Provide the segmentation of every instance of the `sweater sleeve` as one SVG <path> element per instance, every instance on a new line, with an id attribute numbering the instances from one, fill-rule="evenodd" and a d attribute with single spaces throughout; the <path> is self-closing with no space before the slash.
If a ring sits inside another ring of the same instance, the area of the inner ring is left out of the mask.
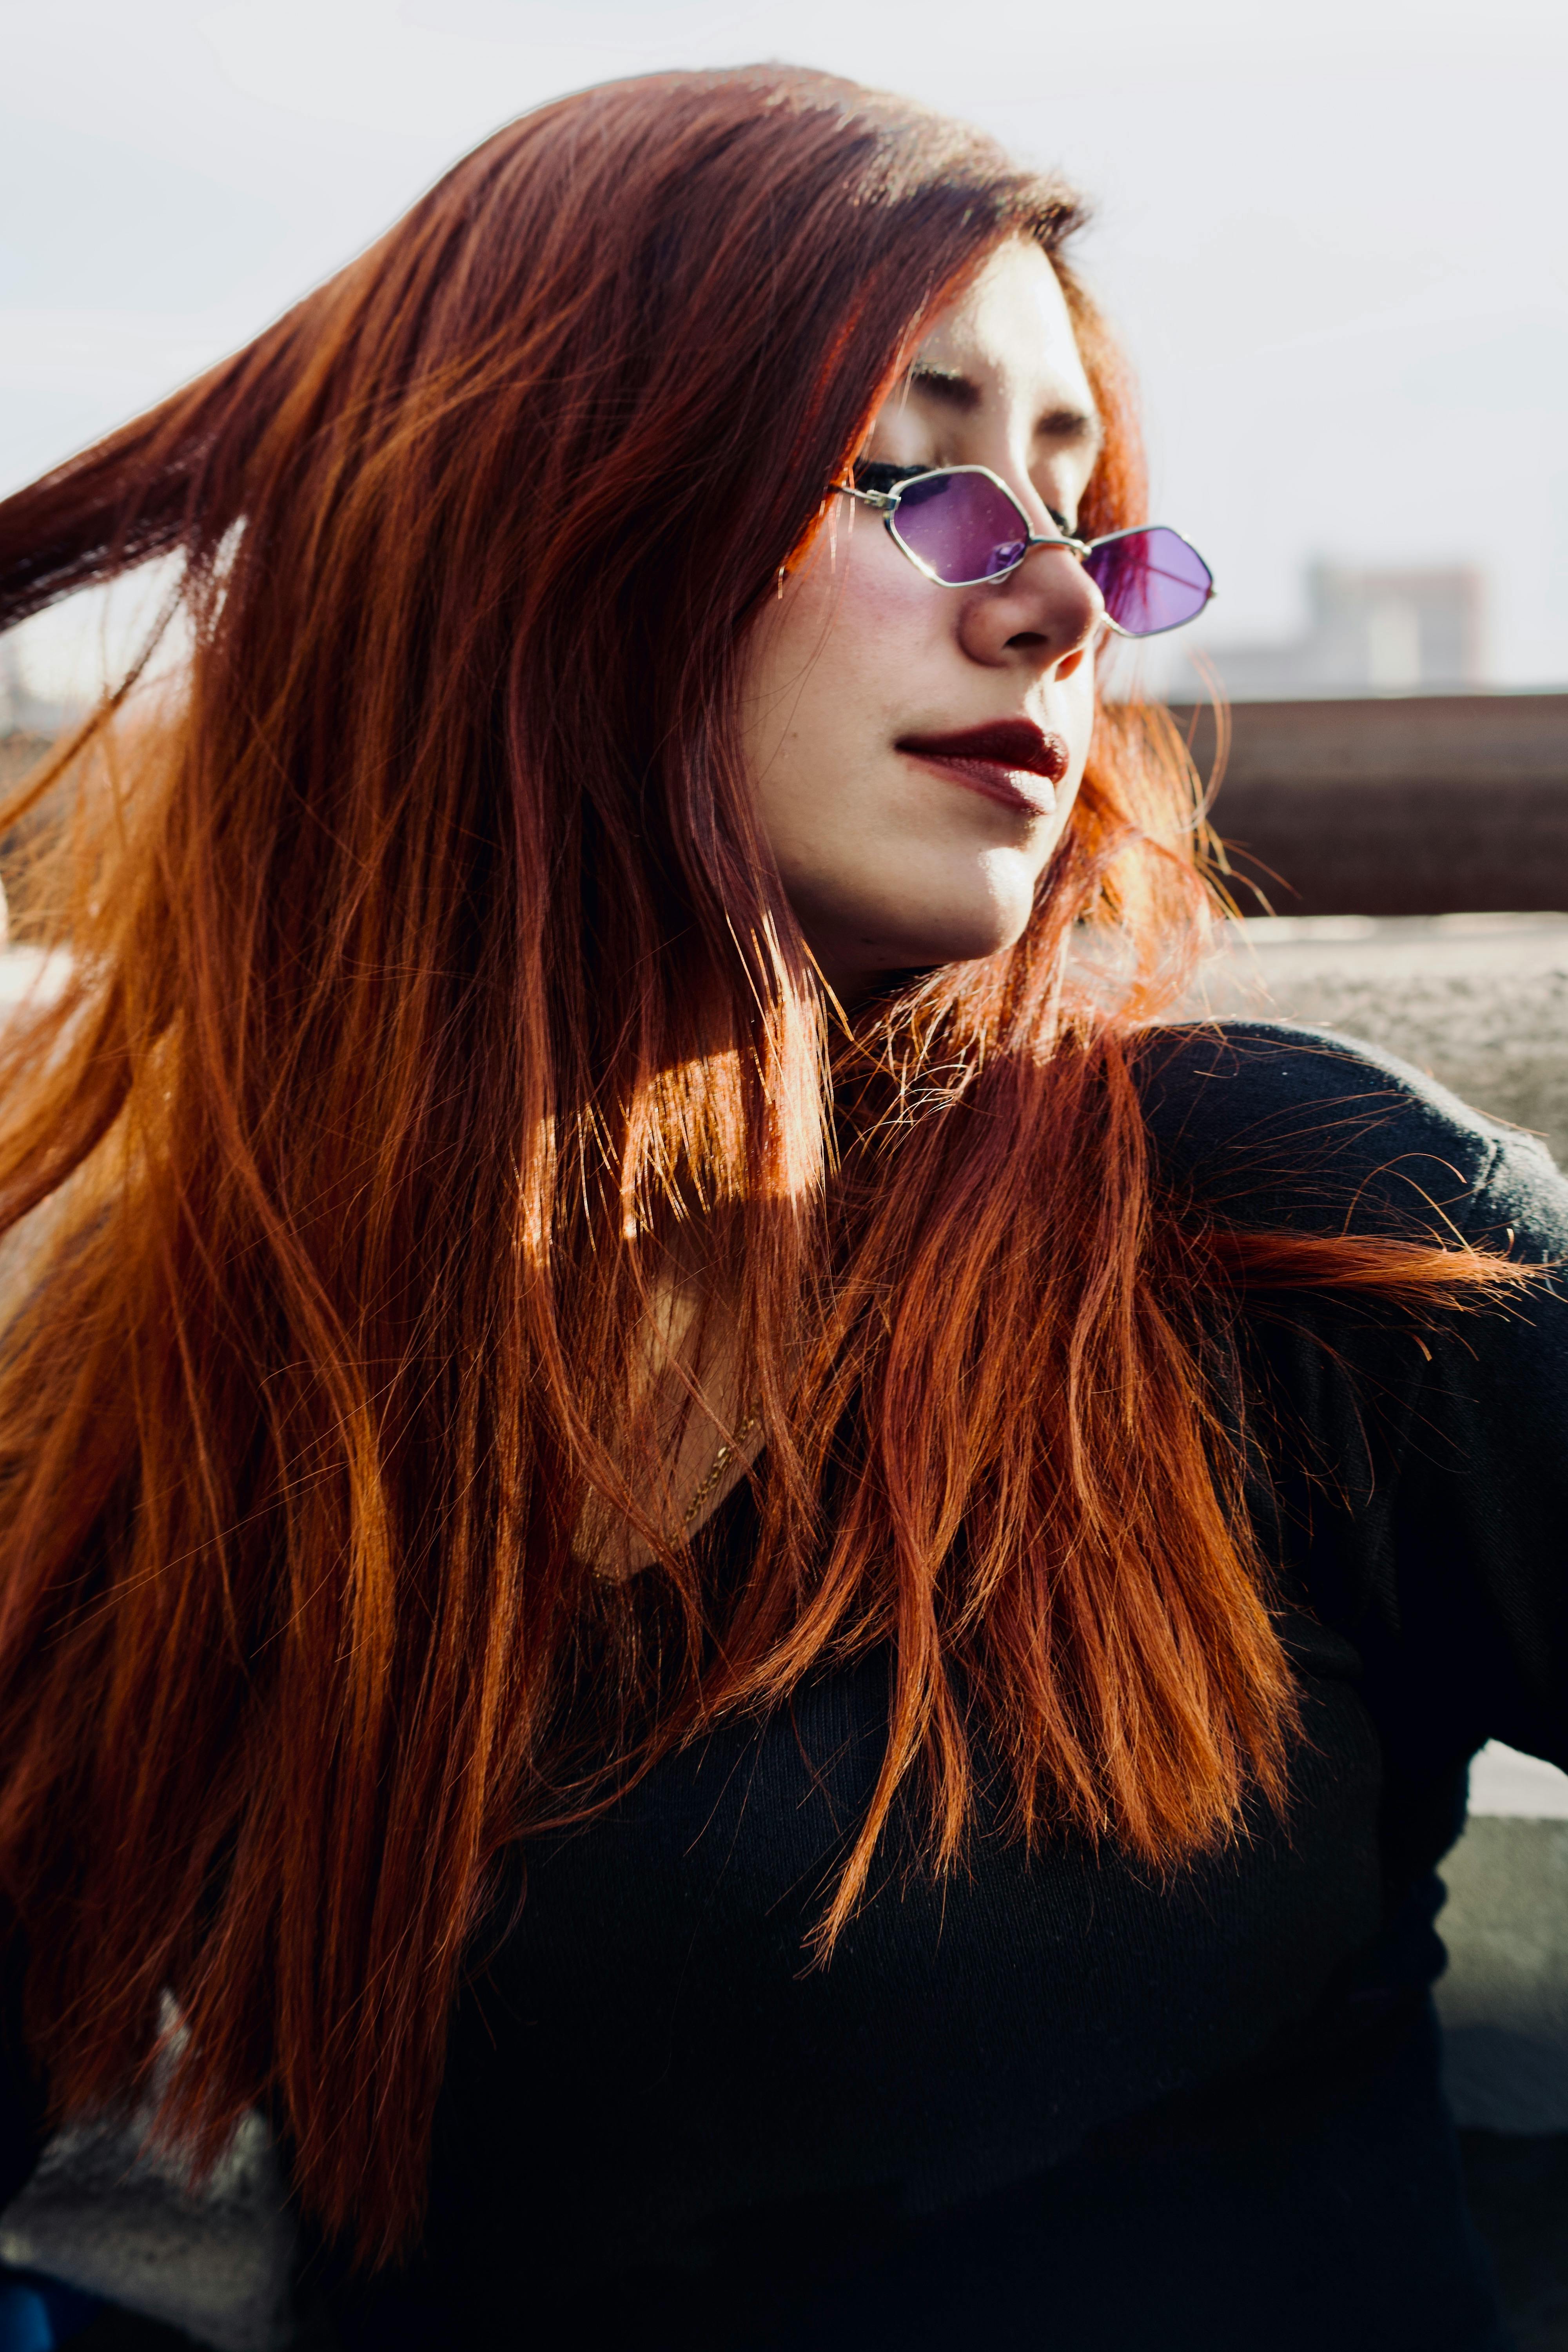
<path id="1" fill-rule="evenodd" d="M 1505 1306 L 1450 1319 L 1434 1338 L 1398 1471 L 1393 1564 L 1400 1643 L 1410 1653 L 1405 1678 L 1423 1681 L 1432 1707 L 1470 1749 L 1491 1737 L 1568 1768 L 1568 1181 L 1529 1138 L 1502 1138 L 1460 1222 L 1466 1235 L 1542 1268 L 1541 1281 Z"/>
<path id="2" fill-rule="evenodd" d="M 1243 1321 L 1259 1389 L 1265 1546 L 1314 1612 L 1354 1642 L 1394 1780 L 1417 1785 L 1447 1773 L 1491 1737 L 1568 1768 L 1568 1182 L 1536 1139 L 1490 1121 L 1394 1056 L 1286 1024 L 1225 1024 L 1163 1034 L 1152 1046 L 1143 1087 L 1152 1137 L 1165 1180 L 1210 1212 L 1244 1225 L 1476 1243 L 1542 1269 L 1526 1292 L 1421 1320 L 1324 1297 L 1249 1302 Z"/>

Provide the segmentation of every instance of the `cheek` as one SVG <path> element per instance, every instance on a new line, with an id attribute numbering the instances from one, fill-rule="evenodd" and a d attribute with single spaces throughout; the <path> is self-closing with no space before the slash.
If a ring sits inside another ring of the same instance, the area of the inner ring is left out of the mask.
<path id="1" fill-rule="evenodd" d="M 940 620 L 926 583 L 905 563 L 879 562 L 880 549 L 847 551 L 841 535 L 837 554 L 822 545 L 759 617 L 751 640 L 744 706 L 752 776 L 764 794 L 781 772 L 807 761 L 826 784 L 846 785 L 867 760 L 885 751 L 930 678 Z"/>

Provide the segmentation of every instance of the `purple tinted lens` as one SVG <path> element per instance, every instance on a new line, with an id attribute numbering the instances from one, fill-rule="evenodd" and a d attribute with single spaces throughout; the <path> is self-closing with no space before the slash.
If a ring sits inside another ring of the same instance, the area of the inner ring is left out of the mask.
<path id="1" fill-rule="evenodd" d="M 1203 559 L 1176 531 L 1163 527 L 1152 527 L 1111 539 L 1095 547 L 1085 560 L 1085 567 L 1099 586 L 1110 616 L 1127 634 L 1139 637 L 1162 633 L 1194 619 L 1203 609 L 1212 591 L 1212 575 Z"/>
<path id="2" fill-rule="evenodd" d="M 1027 548 L 1027 523 L 1009 494 L 982 474 L 950 470 L 915 480 L 902 491 L 893 520 L 895 532 L 906 548 L 945 584 L 960 585 L 992 578 L 1017 565 Z"/>

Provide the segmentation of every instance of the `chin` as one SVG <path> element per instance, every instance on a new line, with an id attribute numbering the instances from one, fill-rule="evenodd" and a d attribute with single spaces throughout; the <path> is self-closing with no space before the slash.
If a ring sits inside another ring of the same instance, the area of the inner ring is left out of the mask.
<path id="1" fill-rule="evenodd" d="M 998 906 L 992 900 L 979 908 L 955 908 L 948 919 L 921 926 L 922 937 L 910 942 L 912 951 L 906 961 L 926 968 L 983 960 L 1005 952 L 1014 947 L 1024 934 L 1032 914 L 1032 898 L 1016 906 Z"/>
<path id="2" fill-rule="evenodd" d="M 899 975 L 916 975 L 977 961 L 1005 952 L 1016 944 L 1024 927 L 1018 929 L 944 937 L 940 940 L 929 938 L 889 943 L 877 960 L 877 971 L 866 973 L 863 985 L 877 985 Z"/>
<path id="3" fill-rule="evenodd" d="M 841 990 L 878 986 L 893 974 L 920 972 L 983 960 L 1008 951 L 1021 939 L 1030 920 L 1034 903 L 1032 887 L 999 892 L 984 885 L 947 894 L 928 889 L 892 897 L 791 892 L 795 911 L 823 970 Z"/>

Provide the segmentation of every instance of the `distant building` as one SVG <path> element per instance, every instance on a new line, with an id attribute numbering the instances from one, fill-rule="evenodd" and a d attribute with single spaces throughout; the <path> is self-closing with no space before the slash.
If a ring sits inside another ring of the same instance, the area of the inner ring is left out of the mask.
<path id="1" fill-rule="evenodd" d="M 1205 645 L 1203 649 L 1227 694 L 1245 700 L 1302 696 L 1457 691 L 1484 684 L 1483 576 L 1470 566 L 1362 570 L 1319 562 L 1310 567 L 1307 577 L 1310 620 L 1306 633 L 1292 640 L 1270 644 Z"/>

